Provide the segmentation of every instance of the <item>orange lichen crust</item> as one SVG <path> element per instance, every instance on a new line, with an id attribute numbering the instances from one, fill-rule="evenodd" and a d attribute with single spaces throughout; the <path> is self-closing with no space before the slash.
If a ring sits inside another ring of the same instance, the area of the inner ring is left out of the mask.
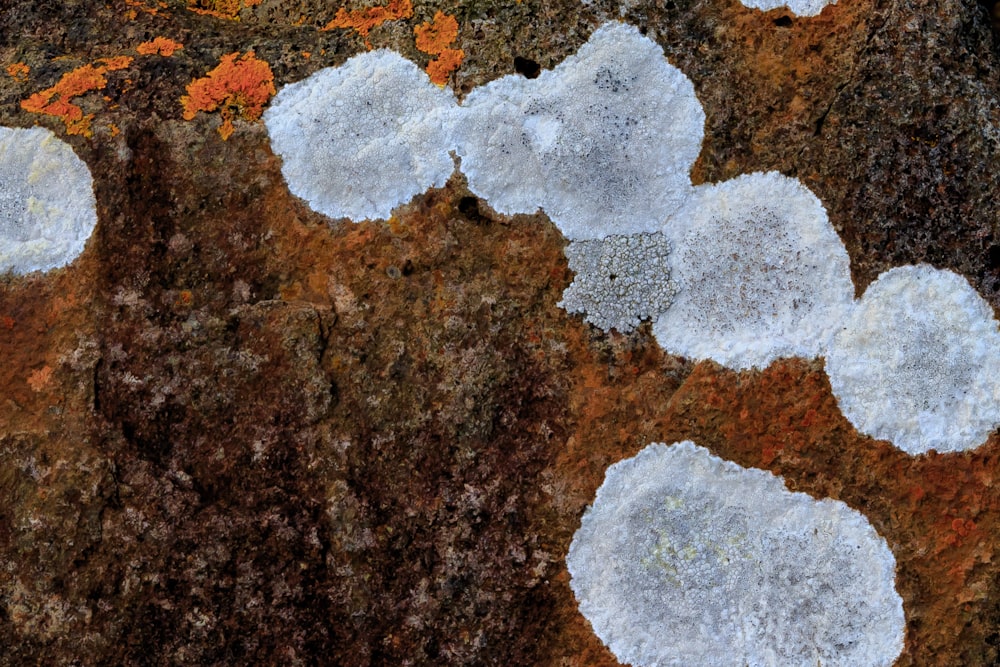
<path id="1" fill-rule="evenodd" d="M 239 51 L 222 57 L 219 65 L 204 77 L 193 81 L 187 87 L 187 94 L 181 97 L 184 119 L 192 120 L 199 111 L 212 112 L 220 108 L 223 122 L 219 129 L 222 140 L 228 139 L 234 131 L 233 120 L 234 113 L 244 120 L 254 121 L 259 119 L 267 102 L 276 92 L 272 72 L 267 62 L 257 59 L 253 51 L 249 51 L 239 60 Z"/>
<path id="2" fill-rule="evenodd" d="M 126 68 L 131 64 L 133 58 L 126 56 L 99 59 L 97 65 L 90 64 L 82 66 L 65 74 L 56 85 L 35 94 L 20 103 L 23 109 L 30 112 L 56 116 L 63 120 L 68 134 L 75 134 L 91 137 L 92 132 L 89 126 L 94 114 L 84 114 L 82 108 L 72 102 L 73 98 L 88 92 L 103 89 L 107 84 L 105 73 Z"/>
<path id="3" fill-rule="evenodd" d="M 417 48 L 423 52 L 438 56 L 428 64 L 426 70 L 432 82 L 440 86 L 444 86 L 450 74 L 458 68 L 464 58 L 464 51 L 459 49 L 453 49 L 449 47 L 458 37 L 458 23 L 454 17 L 437 10 L 432 22 L 426 22 L 414 28 Z"/>
<path id="4" fill-rule="evenodd" d="M 159 55 L 167 57 L 172 56 L 175 51 L 183 48 L 182 44 L 165 37 L 159 36 L 150 41 L 141 43 L 136 47 L 136 51 L 141 55 Z"/>
<path id="5" fill-rule="evenodd" d="M 239 20 L 239 12 L 243 9 L 259 5 L 262 0 L 189 0 L 187 8 L 191 11 L 198 14 L 211 16 L 227 20 Z"/>
<path id="6" fill-rule="evenodd" d="M 392 0 L 387 5 L 355 10 L 349 12 L 343 7 L 339 9 L 334 19 L 320 30 L 327 31 L 338 28 L 347 29 L 355 29 L 364 40 L 367 48 L 373 48 L 368 39 L 369 31 L 387 21 L 404 19 L 412 16 L 413 12 L 411 0 Z"/>
<path id="7" fill-rule="evenodd" d="M 6 67 L 6 73 L 17 81 L 25 81 L 30 71 L 30 67 L 22 62 L 17 62 Z"/>

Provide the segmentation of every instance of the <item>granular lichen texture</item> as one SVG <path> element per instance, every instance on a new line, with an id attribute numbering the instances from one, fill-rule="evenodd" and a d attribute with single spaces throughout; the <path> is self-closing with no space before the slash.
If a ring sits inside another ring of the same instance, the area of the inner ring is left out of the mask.
<path id="1" fill-rule="evenodd" d="M 852 308 L 854 291 L 846 249 L 830 223 L 822 203 L 798 181 L 772 172 L 748 174 L 716 185 L 701 186 L 680 211 L 664 224 L 665 234 L 673 246 L 668 268 L 679 289 L 673 305 L 653 324 L 657 340 L 668 352 L 698 359 L 710 359 L 733 369 L 762 368 L 781 356 L 815 357 L 824 354 L 830 339 Z"/>
<path id="2" fill-rule="evenodd" d="M 245 121 L 255 121 L 260 119 L 264 106 L 276 92 L 273 74 L 268 63 L 257 58 L 252 50 L 241 56 L 238 51 L 222 57 L 219 65 L 208 72 L 206 76 L 192 81 L 187 87 L 187 94 L 181 97 L 184 120 L 192 120 L 200 112 L 221 111 L 222 122 L 218 130 L 224 141 L 234 133 L 234 114 Z"/>
<path id="3" fill-rule="evenodd" d="M 595 632 L 621 661 L 635 666 L 736 667 L 778 665 L 790 667 L 890 667 L 903 649 L 904 621 L 902 601 L 895 589 L 895 560 L 888 546 L 862 515 L 842 503 L 789 492 L 778 477 L 761 470 L 741 468 L 687 441 L 670 446 L 655 444 L 610 467 L 591 508 L 585 514 L 566 556 L 573 590 Z"/>
<path id="4" fill-rule="evenodd" d="M 662 233 L 623 236 L 612 235 L 600 240 L 574 241 L 567 245 L 565 252 L 570 269 L 575 272 L 574 280 L 565 291 L 559 305 L 571 313 L 585 313 L 585 320 L 606 331 L 613 329 L 628 334 L 643 321 L 654 320 L 669 309 L 678 287 L 670 279 L 668 260 L 670 245 Z"/>

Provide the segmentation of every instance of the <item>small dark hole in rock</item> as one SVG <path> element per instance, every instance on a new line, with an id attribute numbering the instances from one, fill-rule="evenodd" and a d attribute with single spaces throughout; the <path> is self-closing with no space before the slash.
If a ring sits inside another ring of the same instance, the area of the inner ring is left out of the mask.
<path id="1" fill-rule="evenodd" d="M 412 275 L 414 271 L 414 267 L 412 261 L 409 259 L 407 259 L 404 264 L 401 271 L 403 276 L 408 276 Z"/>
<path id="2" fill-rule="evenodd" d="M 777 18 L 773 20 L 774 25 L 780 27 L 788 27 L 792 25 L 792 21 L 791 17 L 786 15 Z"/>
<path id="3" fill-rule="evenodd" d="M 514 67 L 517 72 L 529 79 L 534 79 L 539 76 L 541 68 L 538 63 L 530 59 L 524 58 L 519 56 L 515 56 L 514 61 Z"/>
<path id="4" fill-rule="evenodd" d="M 479 203 L 477 198 L 473 196 L 465 196 L 460 199 L 458 205 L 458 209 L 461 214 L 468 218 L 477 218 L 480 216 Z"/>
<path id="5" fill-rule="evenodd" d="M 610 274 L 609 276 L 609 280 L 612 281 L 616 280 L 617 279 L 617 275 L 615 274 Z"/>
<path id="6" fill-rule="evenodd" d="M 648 31 L 648 26 L 643 25 L 639 27 L 639 33 L 643 35 L 647 35 Z"/>
<path id="7" fill-rule="evenodd" d="M 1000 245 L 991 245 L 988 251 L 988 259 L 990 268 L 995 270 L 1000 268 Z"/>

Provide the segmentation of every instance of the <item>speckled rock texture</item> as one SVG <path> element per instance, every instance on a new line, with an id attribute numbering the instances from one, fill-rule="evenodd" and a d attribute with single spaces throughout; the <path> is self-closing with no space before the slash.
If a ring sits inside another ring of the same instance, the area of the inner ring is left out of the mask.
<path id="1" fill-rule="evenodd" d="M 791 490 L 836 499 L 865 515 L 893 552 L 908 626 L 900 666 L 990 665 L 1000 660 L 1000 438 L 965 453 L 911 455 L 858 433 L 837 408 L 821 360 L 780 360 L 765 370 L 740 373 L 664 354 L 646 323 L 628 335 L 603 332 L 556 306 L 573 277 L 562 250 L 567 242 L 544 215 L 499 216 L 471 194 L 460 174 L 399 208 L 386 223 L 330 221 L 290 194 L 259 118 L 266 62 L 278 89 L 367 49 L 361 31 L 328 27 L 341 5 L 313 0 L 125 0 L 109 2 L 0 0 L 0 126 L 49 128 L 71 145 L 93 174 L 99 224 L 81 256 L 66 268 L 0 280 L 0 665 L 483 665 L 564 667 L 617 665 L 577 610 L 563 558 L 607 467 L 652 443 L 693 440 L 728 461 L 781 474 Z M 1000 43 L 990 24 L 991 6 L 971 0 L 841 0 L 811 19 L 745 8 L 738 0 L 478 1 L 414 5 L 398 0 L 366 35 L 372 48 L 392 48 L 424 69 L 435 56 L 416 49 L 413 29 L 441 11 L 456 18 L 463 59 L 449 81 L 459 97 L 500 76 L 552 67 L 576 50 L 602 21 L 621 16 L 663 47 L 668 59 L 692 80 L 707 117 L 702 151 L 691 175 L 695 185 L 771 169 L 797 178 L 822 200 L 848 251 L 857 294 L 890 267 L 922 261 L 964 275 L 994 309 L 1000 306 Z M 90 64 L 72 88 L 79 118 L 28 111 L 19 104 Z M 184 45 L 169 55 L 138 50 L 157 36 Z M 181 106 L 196 93 L 208 96 L 198 111 Z"/>

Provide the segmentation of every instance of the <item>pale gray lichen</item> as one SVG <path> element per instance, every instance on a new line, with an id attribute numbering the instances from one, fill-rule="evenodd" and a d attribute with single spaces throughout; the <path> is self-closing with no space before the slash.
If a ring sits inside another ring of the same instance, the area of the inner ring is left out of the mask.
<path id="1" fill-rule="evenodd" d="M 534 213 L 541 208 L 568 239 L 599 239 L 608 235 L 658 231 L 664 219 L 684 201 L 691 188 L 689 172 L 700 151 L 705 116 L 690 79 L 667 61 L 660 46 L 629 25 L 612 22 L 602 25 L 579 50 L 556 67 L 531 80 L 518 75 L 504 77 L 472 91 L 463 102 L 456 128 L 457 149 L 470 189 L 502 214 Z"/>
<path id="2" fill-rule="evenodd" d="M 765 12 L 783 7 L 785 7 L 791 12 L 796 15 L 805 17 L 818 15 L 822 12 L 823 8 L 830 4 L 835 4 L 836 0 L 741 0 L 743 5 L 750 8 L 755 8 Z"/>
<path id="3" fill-rule="evenodd" d="M 305 200 L 311 208 L 328 216 L 356 220 L 389 218 L 393 209 L 432 187 L 442 187 L 453 172 L 451 122 L 457 103 L 452 93 L 433 85 L 424 71 L 395 52 L 381 49 L 354 56 L 340 66 L 323 69 L 305 79 L 281 89 L 263 116 L 274 150 L 282 159 L 282 171 L 291 192 Z"/>
<path id="4" fill-rule="evenodd" d="M 671 446 L 651 444 L 633 458 L 611 465 L 568 550 L 567 565 L 579 607 L 599 637 L 621 662 L 638 667 L 816 667 L 889 667 L 903 649 L 905 621 L 901 599 L 895 589 L 895 557 L 862 514 L 833 499 L 817 500 L 806 494 L 789 492 L 780 478 L 762 470 L 744 468 L 721 459 L 688 441 Z"/>
<path id="5" fill-rule="evenodd" d="M 613 328 L 622 333 L 632 332 L 643 320 L 655 319 L 669 307 L 677 291 L 676 286 L 669 278 L 667 261 L 671 246 L 662 233 L 630 235 L 614 235 L 601 240 L 576 241 L 569 243 L 565 250 L 569 266 L 576 274 L 573 283 L 565 290 L 560 306 L 571 313 L 585 313 L 585 320 L 606 331 Z"/>
<path id="6" fill-rule="evenodd" d="M 862 432 L 873 437 L 888 440 L 907 453 L 918 454 L 933 449 L 942 452 L 966 450 L 980 446 L 1000 422 L 1000 329 L 990 307 L 962 276 L 926 265 L 897 267 L 881 275 L 867 290 L 833 342 L 825 363 L 831 386 L 844 415 Z"/>
<path id="7" fill-rule="evenodd" d="M 69 145 L 44 128 L 27 129 L 0 127 L 0 272 L 10 271 L 19 274 L 53 269 L 70 263 L 81 253 L 97 222 L 96 203 L 90 171 Z"/>
<path id="8" fill-rule="evenodd" d="M 669 259 L 671 277 L 679 287 L 673 304 L 654 324 L 654 335 L 667 352 L 697 359 L 711 359 L 732 369 L 764 368 L 779 357 L 821 357 L 841 321 L 852 308 L 854 291 L 847 252 L 818 198 L 798 181 L 775 172 L 746 174 L 716 185 L 699 186 L 682 209 L 663 226 L 674 248 Z"/>

